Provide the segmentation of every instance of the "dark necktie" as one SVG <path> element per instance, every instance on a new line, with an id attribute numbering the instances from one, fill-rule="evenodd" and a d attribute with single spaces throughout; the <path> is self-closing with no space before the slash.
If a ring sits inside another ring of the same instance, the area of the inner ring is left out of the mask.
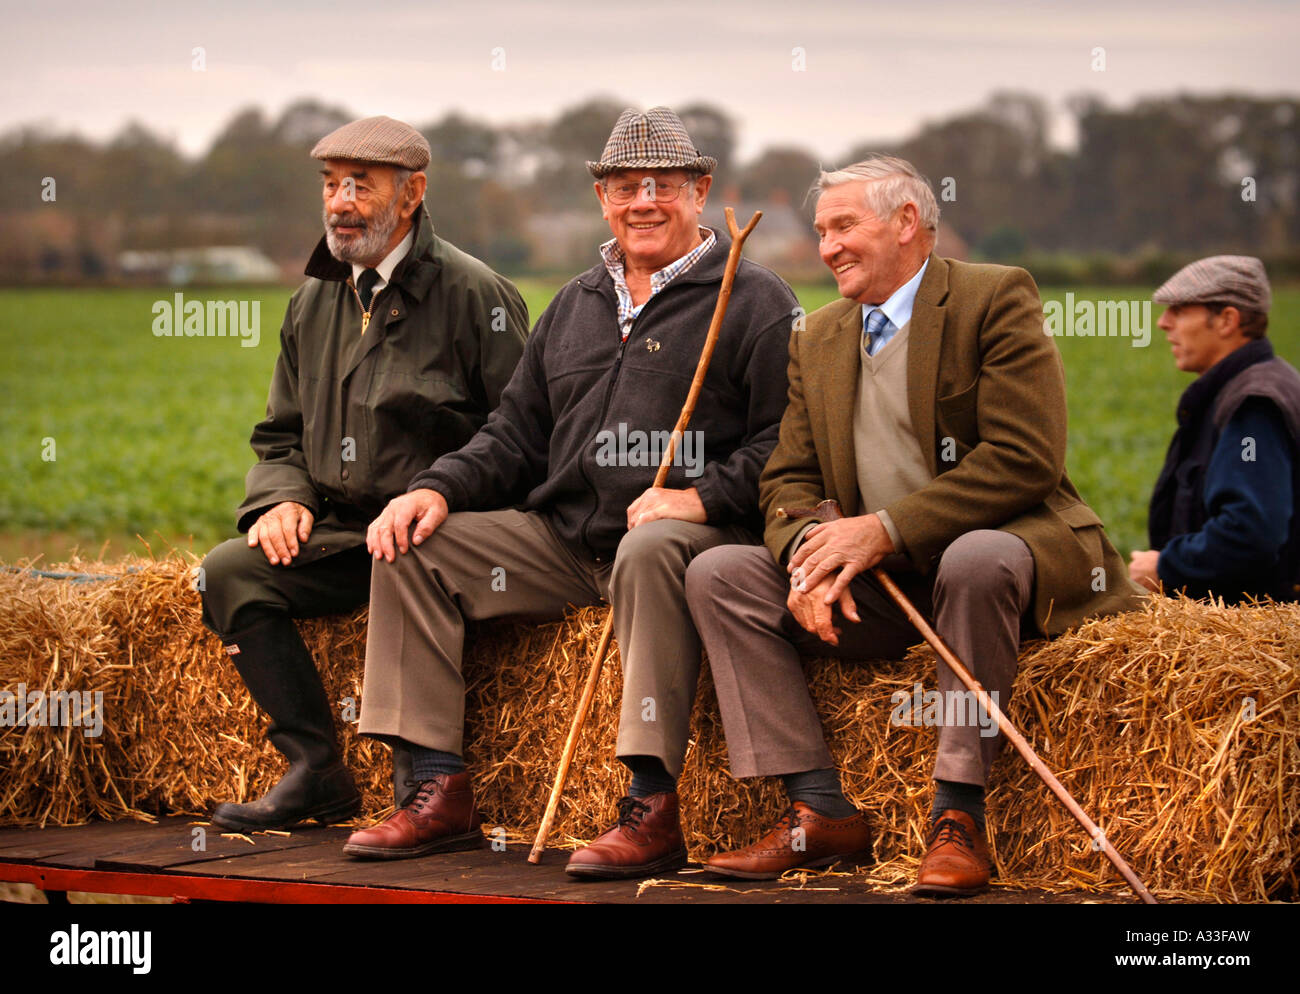
<path id="1" fill-rule="evenodd" d="M 357 288 L 360 301 L 364 311 L 368 314 L 370 312 L 374 288 L 379 279 L 379 274 L 376 269 L 366 268 L 357 280 Z"/>

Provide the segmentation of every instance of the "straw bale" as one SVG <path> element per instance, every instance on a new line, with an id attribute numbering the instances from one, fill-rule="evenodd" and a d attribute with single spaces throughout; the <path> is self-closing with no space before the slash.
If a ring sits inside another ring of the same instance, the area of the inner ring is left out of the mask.
<path id="1" fill-rule="evenodd" d="M 1138 612 L 1092 621 L 1049 643 L 1026 644 L 1008 715 L 1153 892 L 1164 898 L 1235 901 L 1297 898 L 1300 833 L 1299 606 L 1266 604 L 1241 608 L 1159 597 Z M 0 573 L 0 689 L 103 691 L 104 732 L 89 738 L 79 728 L 0 727 L 0 825 L 57 825 L 178 813 L 202 815 L 221 800 L 259 797 L 284 771 L 284 760 L 261 738 L 264 722 L 214 637 L 202 629 L 190 562 L 176 557 L 94 565 L 117 579 L 80 585 L 13 572 Z M 605 609 L 587 607 L 553 624 L 486 623 L 471 627 L 467 657 L 466 752 L 486 826 L 504 828 L 512 844 L 532 840 Z M 831 660 L 808 661 L 809 683 L 849 796 L 874 818 L 879 864 L 869 872 L 873 885 L 897 889 L 910 881 L 923 848 L 934 750 L 934 729 L 890 722 L 894 692 L 935 687 L 933 654 L 922 645 L 900 661 L 854 664 Z M 995 764 L 987 813 L 1000 877 L 1005 885 L 1093 891 L 1126 889 L 1117 872 L 1009 746 Z M 706 665 L 692 721 L 693 736 L 680 786 L 693 856 L 752 841 L 782 811 L 782 794 L 776 782 L 736 782 L 727 771 L 725 743 Z M 387 749 L 354 733 L 361 700 L 366 611 L 303 622 L 299 625 L 339 708 L 342 748 L 365 793 L 365 824 L 391 804 Z M 605 666 L 550 843 L 573 846 L 591 838 L 611 822 L 628 775 L 613 755 L 621 676 L 616 652 Z"/>

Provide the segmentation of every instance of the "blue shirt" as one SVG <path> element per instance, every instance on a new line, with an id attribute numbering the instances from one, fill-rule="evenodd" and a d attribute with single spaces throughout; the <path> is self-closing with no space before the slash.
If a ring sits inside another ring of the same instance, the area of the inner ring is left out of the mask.
<path id="1" fill-rule="evenodd" d="M 900 287 L 883 303 L 879 305 L 862 304 L 862 318 L 864 330 L 869 313 L 877 309 L 881 310 L 890 322 L 881 338 L 881 345 L 876 349 L 877 354 L 911 318 L 916 294 L 928 265 L 928 256 L 916 274 Z"/>

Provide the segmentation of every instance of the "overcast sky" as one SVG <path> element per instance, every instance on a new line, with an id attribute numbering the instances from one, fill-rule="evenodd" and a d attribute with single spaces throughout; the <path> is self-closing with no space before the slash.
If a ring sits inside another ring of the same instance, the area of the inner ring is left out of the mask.
<path id="1" fill-rule="evenodd" d="M 1013 0 L 989 3 L 924 0 L 889 5 L 835 0 L 690 3 L 660 0 L 591 4 L 502 0 L 355 3 L 226 1 L 189 11 L 177 3 L 109 2 L 7 4 L 0 129 L 36 122 L 102 140 L 132 118 L 175 140 L 186 153 L 200 153 L 237 109 L 254 103 L 274 115 L 295 99 L 310 94 L 363 115 L 386 114 L 422 125 L 453 109 L 499 124 L 543 118 L 597 93 L 642 106 L 712 100 L 736 117 L 742 159 L 773 143 L 801 144 L 830 164 L 858 139 L 901 139 L 922 124 L 974 106 L 997 89 L 1029 90 L 1047 98 L 1059 115 L 1054 134 L 1061 143 L 1072 138 L 1062 112 L 1066 95 L 1090 90 L 1121 106 L 1144 94 L 1241 92 L 1269 95 L 1300 93 L 1300 5 L 1291 0 L 1247 0 L 1237 3 Z M 194 48 L 203 49 L 204 71 L 196 71 Z M 1104 71 L 1093 67 L 1103 49 Z"/>

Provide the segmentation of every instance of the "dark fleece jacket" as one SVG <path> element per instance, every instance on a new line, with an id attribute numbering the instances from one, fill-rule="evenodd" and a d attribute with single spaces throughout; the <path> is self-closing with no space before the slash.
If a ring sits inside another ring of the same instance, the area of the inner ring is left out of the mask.
<path id="1" fill-rule="evenodd" d="M 644 305 L 625 342 L 621 340 L 614 283 L 602 263 L 562 287 L 529 336 L 522 360 L 486 425 L 460 450 L 444 456 L 412 480 L 407 490 L 431 488 L 444 496 L 452 512 L 517 506 L 546 513 L 558 536 L 575 549 L 597 557 L 611 555 L 626 530 L 626 507 L 654 482 L 659 454 L 639 445 L 637 433 L 665 433 L 673 428 L 687 395 L 714 310 L 731 241 L 719 231 L 716 246 L 685 274 L 676 278 Z M 691 448 L 681 447 L 665 485 L 673 489 L 696 487 L 711 525 L 743 524 L 760 531 L 756 480 L 774 446 L 786 402 L 788 343 L 792 322 L 802 314 L 786 282 L 764 267 L 742 260 L 702 393 L 688 429 L 702 444 L 702 472 Z"/>

